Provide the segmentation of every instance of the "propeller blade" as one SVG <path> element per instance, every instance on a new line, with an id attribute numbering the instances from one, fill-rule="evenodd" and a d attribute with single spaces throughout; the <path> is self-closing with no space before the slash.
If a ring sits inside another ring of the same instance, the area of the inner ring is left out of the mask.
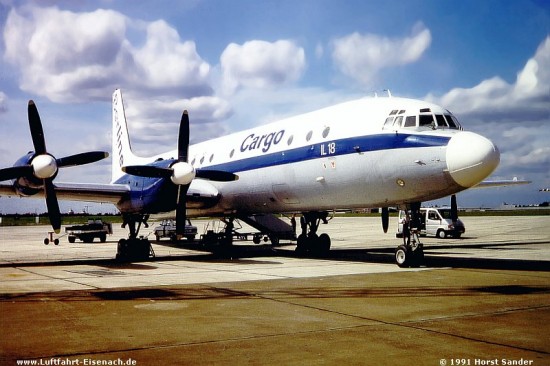
<path id="1" fill-rule="evenodd" d="M 142 165 L 144 166 L 130 166 L 122 167 L 122 170 L 128 174 L 136 176 L 154 178 L 170 178 L 174 171 L 170 168 L 165 168 L 150 166 Z"/>
<path id="2" fill-rule="evenodd" d="M 239 179 L 238 175 L 228 172 L 216 170 L 197 170 L 196 173 L 196 177 L 213 181 L 224 182 L 235 181 Z"/>
<path id="3" fill-rule="evenodd" d="M 189 118 L 187 110 L 183 110 L 182 117 L 180 123 L 179 133 L 178 140 L 178 161 L 183 162 L 188 162 L 189 134 Z"/>
<path id="4" fill-rule="evenodd" d="M 18 177 L 28 176 L 32 175 L 33 171 L 33 169 L 31 165 L 25 165 L 23 166 L 19 166 L 1 169 L 0 170 L 0 181 L 15 179 L 20 178 Z"/>
<path id="5" fill-rule="evenodd" d="M 187 192 L 189 188 L 189 185 L 178 185 L 178 193 L 176 211 L 176 235 L 179 237 L 185 235 L 186 215 L 186 200 Z"/>
<path id="6" fill-rule="evenodd" d="M 29 100 L 28 105 L 28 117 L 31 135 L 33 141 L 34 149 L 36 154 L 42 154 L 46 153 L 46 147 L 43 129 L 39 114 L 36 106 L 33 100 Z"/>
<path id="7" fill-rule="evenodd" d="M 92 151 L 94 152 L 89 152 L 77 154 L 57 159 L 57 166 L 60 168 L 64 167 L 77 166 L 92 163 L 103 159 L 109 156 L 108 152 L 96 151 Z"/>
<path id="8" fill-rule="evenodd" d="M 61 214 L 52 179 L 45 179 L 44 181 L 46 202 L 50 222 L 56 234 L 59 234 L 61 226 Z"/>
<path id="9" fill-rule="evenodd" d="M 458 212 L 456 195 L 452 195 L 451 198 L 451 219 L 453 223 L 457 221 L 458 219 Z"/>
<path id="10" fill-rule="evenodd" d="M 384 233 L 387 233 L 389 225 L 389 211 L 388 207 L 382 207 L 381 211 L 382 225 Z"/>

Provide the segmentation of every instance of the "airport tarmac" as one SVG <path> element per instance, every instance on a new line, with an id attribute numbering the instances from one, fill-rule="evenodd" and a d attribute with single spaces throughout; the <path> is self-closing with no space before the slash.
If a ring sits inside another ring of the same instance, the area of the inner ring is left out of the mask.
<path id="1" fill-rule="evenodd" d="M 276 246 L 236 242 L 234 257 L 219 257 L 204 251 L 197 244 L 180 246 L 165 242 L 152 244 L 157 257 L 148 261 L 124 264 L 115 262 L 116 241 L 126 233 L 118 227 L 106 243 L 69 243 L 62 237 L 60 245 L 43 245 L 42 241 L 50 228 L 46 226 L 18 227 L 0 227 L 0 365 L 14 365 L 23 360 L 34 360 L 43 365 L 75 365 L 124 364 L 147 365 L 196 364 L 214 365 L 241 364 L 261 365 L 270 364 L 444 365 L 550 365 L 550 218 L 546 216 L 529 217 L 465 217 L 466 233 L 463 239 L 424 238 L 426 266 L 403 270 L 393 263 L 393 251 L 400 241 L 394 234 L 396 219 L 392 218 L 390 232 L 384 235 L 378 218 L 336 218 L 319 229 L 332 237 L 332 252 L 324 258 L 303 258 L 296 255 L 292 244 Z M 207 224 L 203 221 L 194 221 L 200 233 Z"/>

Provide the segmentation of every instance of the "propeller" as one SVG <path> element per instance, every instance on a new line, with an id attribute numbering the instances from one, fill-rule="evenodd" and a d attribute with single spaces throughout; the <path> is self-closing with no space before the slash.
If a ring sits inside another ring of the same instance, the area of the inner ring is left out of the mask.
<path id="1" fill-rule="evenodd" d="M 451 219 L 453 223 L 457 222 L 458 218 L 458 212 L 456 195 L 451 195 Z"/>
<path id="2" fill-rule="evenodd" d="M 196 178 L 200 178 L 214 181 L 225 182 L 238 180 L 238 176 L 233 173 L 218 170 L 200 169 L 195 169 L 192 165 L 188 163 L 189 145 L 189 116 L 187 110 L 184 110 L 181 118 L 178 139 L 178 159 L 171 166 L 166 168 L 149 165 L 136 165 L 123 167 L 122 170 L 128 174 L 137 176 L 153 178 L 170 178 L 172 182 L 178 186 L 178 190 L 176 202 L 176 235 L 180 236 L 184 235 L 186 219 L 186 205 L 187 195 L 191 182 Z"/>
<path id="3" fill-rule="evenodd" d="M 387 233 L 389 225 L 389 211 L 388 207 L 382 207 L 381 211 L 382 225 L 384 233 Z"/>
<path id="4" fill-rule="evenodd" d="M 32 181 L 38 180 L 43 184 L 46 204 L 51 225 L 56 233 L 60 233 L 61 223 L 61 215 L 53 181 L 57 175 L 59 167 L 60 168 L 82 165 L 92 163 L 103 159 L 109 156 L 107 152 L 96 151 L 77 154 L 58 159 L 47 152 L 43 129 L 40 117 L 34 101 L 30 100 L 28 104 L 28 117 L 30 130 L 34 148 L 34 154 L 30 160 L 26 165 L 16 166 L 8 168 L 0 169 L 0 181 L 26 178 Z"/>

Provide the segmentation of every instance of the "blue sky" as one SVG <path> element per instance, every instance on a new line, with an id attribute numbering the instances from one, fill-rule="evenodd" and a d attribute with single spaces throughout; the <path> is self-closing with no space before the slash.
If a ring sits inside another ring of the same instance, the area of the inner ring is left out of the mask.
<path id="1" fill-rule="evenodd" d="M 175 148 L 174 135 L 182 108 L 190 108 L 192 141 L 196 142 L 303 112 L 390 89 L 394 95 L 431 100 L 453 111 L 466 129 L 483 134 L 500 146 L 501 164 L 493 178 L 520 178 L 534 181 L 528 186 L 460 193 L 458 202 L 464 206 L 497 206 L 503 202 L 528 204 L 548 201 L 550 197 L 538 189 L 550 187 L 550 2 L 538 0 L 528 1 L 352 1 L 348 0 L 240 1 L 22 1 L 0 0 L 0 166 L 9 166 L 32 147 L 26 117 L 26 101 L 34 98 L 41 113 L 49 150 L 58 157 L 92 149 L 110 150 L 110 98 L 114 87 L 123 89 L 134 149 L 143 156 Z M 107 161 L 91 166 L 61 171 L 58 181 L 109 182 L 110 166 Z M 0 200 L 0 212 L 35 205 L 18 200 Z"/>

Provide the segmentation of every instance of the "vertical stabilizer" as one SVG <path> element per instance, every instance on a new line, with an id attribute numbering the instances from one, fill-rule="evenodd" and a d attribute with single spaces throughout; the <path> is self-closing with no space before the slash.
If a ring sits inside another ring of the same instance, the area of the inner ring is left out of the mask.
<path id="1" fill-rule="evenodd" d="M 121 177 L 124 173 L 121 169 L 123 166 L 132 164 L 132 162 L 136 160 L 136 156 L 132 153 L 128 131 L 122 96 L 120 89 L 116 89 L 112 97 L 112 182 L 114 182 Z"/>

